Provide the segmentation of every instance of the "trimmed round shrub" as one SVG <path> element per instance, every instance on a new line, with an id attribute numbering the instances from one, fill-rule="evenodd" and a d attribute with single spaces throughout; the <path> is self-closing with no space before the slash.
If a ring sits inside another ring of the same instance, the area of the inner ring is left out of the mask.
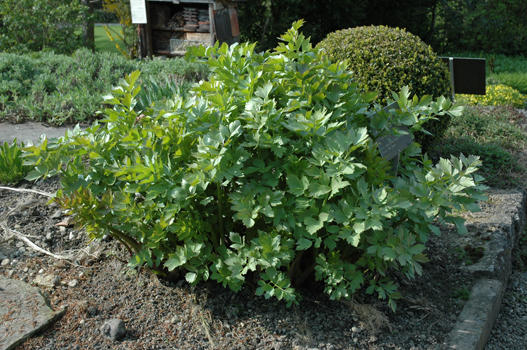
<path id="1" fill-rule="evenodd" d="M 450 92 L 449 74 L 447 68 L 428 45 L 423 42 L 420 38 L 402 29 L 383 26 L 363 26 L 331 32 L 317 47 L 324 49 L 333 61 L 349 60 L 349 69 L 354 73 L 355 80 L 363 90 L 379 92 L 378 101 L 384 104 L 391 96 L 391 91 L 398 91 L 404 86 L 408 86 L 411 92 L 419 96 L 430 95 L 437 97 L 441 95 L 448 96 Z M 436 137 L 441 136 L 448 126 L 449 118 L 445 115 L 441 119 L 428 122 L 425 128 Z M 428 144 L 429 139 L 420 135 L 417 140 L 422 144 Z"/>

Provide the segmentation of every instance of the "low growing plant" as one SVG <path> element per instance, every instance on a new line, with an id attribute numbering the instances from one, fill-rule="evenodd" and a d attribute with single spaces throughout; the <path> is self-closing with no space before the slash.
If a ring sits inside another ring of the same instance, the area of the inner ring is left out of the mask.
<path id="1" fill-rule="evenodd" d="M 344 63 L 332 63 L 299 32 L 300 21 L 281 37 L 282 43 L 271 52 L 255 53 L 255 45 L 249 43 L 190 49 L 189 58 L 205 60 L 211 72 L 208 81 L 202 81 L 184 96 L 176 96 L 166 111 L 153 108 L 136 109 L 138 71 L 133 73 L 104 99 L 114 107 L 105 111 L 106 118 L 84 131 L 76 129 L 57 142 L 50 142 L 28 149 L 27 160 L 36 166 L 29 178 L 59 174 L 63 188 L 55 194 L 57 202 L 70 211 L 94 238 L 109 234 L 129 249 L 131 266 L 145 265 L 163 275 L 180 274 L 192 285 L 209 278 L 238 292 L 248 279 L 256 282 L 256 294 L 296 303 L 301 298 L 295 287 L 312 280 L 321 281 L 331 299 L 349 298 L 360 291 L 377 295 L 395 309 L 398 293 L 393 271 L 411 278 L 422 273 L 422 264 L 427 261 L 424 251 L 429 235 L 441 233 L 433 220 L 454 223 L 462 233 L 465 229 L 462 219 L 451 214 L 454 209 L 477 209 L 476 201 L 481 197 L 478 176 L 474 175 L 480 163 L 476 157 L 442 159 L 434 166 L 415 142 L 402 153 L 397 176 L 391 169 L 391 162 L 380 156 L 377 142 L 380 137 L 397 135 L 405 125 L 412 134 L 434 115 L 460 113 L 447 99 L 411 98 L 407 88 L 395 96 L 399 109 L 387 111 L 371 103 L 376 94 L 361 93 Z"/>
<path id="2" fill-rule="evenodd" d="M 29 171 L 30 167 L 23 165 L 22 150 L 15 138 L 14 141 L 10 143 L 6 142 L 0 145 L 0 184 L 10 184 L 17 183 L 25 177 Z"/>
<path id="3" fill-rule="evenodd" d="M 519 108 L 524 108 L 527 102 L 527 96 L 522 94 L 517 90 L 509 86 L 501 84 L 495 85 L 487 85 L 485 95 L 464 95 L 462 94 L 458 95 L 459 101 L 473 105 L 496 106 L 513 106 Z"/>

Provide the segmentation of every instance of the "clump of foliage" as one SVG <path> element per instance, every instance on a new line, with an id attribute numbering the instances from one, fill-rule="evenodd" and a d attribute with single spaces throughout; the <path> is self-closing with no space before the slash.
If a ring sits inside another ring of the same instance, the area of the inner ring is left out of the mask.
<path id="1" fill-rule="evenodd" d="M 524 108 L 527 102 L 527 96 L 522 94 L 517 90 L 509 86 L 501 84 L 495 85 L 486 85 L 486 95 L 464 95 L 462 94 L 458 95 L 459 101 L 473 105 L 494 106 L 512 106 L 520 108 Z"/>
<path id="2" fill-rule="evenodd" d="M 391 95 L 391 91 L 398 91 L 404 86 L 409 86 L 410 90 L 420 96 L 427 94 L 436 97 L 443 95 L 448 96 L 450 89 L 449 77 L 447 69 L 431 48 L 416 36 L 402 29 L 383 26 L 363 26 L 341 30 L 331 33 L 316 46 L 324 50 L 332 60 L 339 61 L 348 60 L 349 68 L 353 73 L 360 88 L 366 91 L 378 91 L 380 101 L 385 102 Z M 425 128 L 436 138 L 440 137 L 448 125 L 449 117 L 445 116 L 430 122 Z M 420 135 L 417 140 L 425 146 L 433 139 L 428 135 Z"/>
<path id="3" fill-rule="evenodd" d="M 480 163 L 476 157 L 441 159 L 436 166 L 422 153 L 415 142 L 402 153 L 397 176 L 391 171 L 391 161 L 381 158 L 376 142 L 380 137 L 398 135 L 404 125 L 411 134 L 434 115 L 460 112 L 447 99 L 410 98 L 407 89 L 395 96 L 399 109 L 386 111 L 379 106 L 371 106 L 375 95 L 361 92 L 345 64 L 329 62 L 325 53 L 315 49 L 299 31 L 300 21 L 281 37 L 282 43 L 272 52 L 255 53 L 255 44 L 239 44 L 190 49 L 189 57 L 205 59 L 211 71 L 209 79 L 198 84 L 184 96 L 175 96 L 170 109 L 164 111 L 156 109 L 136 110 L 138 72 L 133 73 L 105 99 L 113 108 L 105 111 L 106 118 L 84 131 L 76 129 L 57 142 L 28 148 L 27 160 L 37 167 L 27 178 L 60 174 L 63 189 L 56 194 L 57 202 L 72 212 L 93 237 L 112 236 L 130 250 L 130 266 L 146 265 L 161 274 L 180 273 L 192 284 L 211 279 L 237 292 L 249 278 L 257 285 L 256 294 L 296 303 L 300 297 L 295 287 L 313 279 L 321 281 L 331 299 L 349 298 L 359 291 L 377 295 L 395 309 L 398 294 L 393 271 L 410 278 L 422 273 L 425 245 L 431 233 L 440 234 L 434 220 L 454 223 L 463 232 L 463 220 L 451 214 L 454 209 L 477 209 L 476 200 L 481 197 L 476 171 Z"/>
<path id="4" fill-rule="evenodd" d="M 138 69 L 144 70 L 143 79 L 156 82 L 160 84 L 168 78 L 178 84 L 197 81 L 207 74 L 203 65 L 191 64 L 180 58 L 165 60 L 150 60 L 136 61 L 128 60 L 116 53 L 94 53 L 86 49 L 79 49 L 72 56 L 58 55 L 48 52 L 34 53 L 25 55 L 0 53 L 0 119 L 6 119 L 16 122 L 27 120 L 45 121 L 51 124 L 57 124 L 93 121 L 103 102 L 102 95 L 106 93 L 127 74 Z M 151 95 L 154 100 L 159 95 Z"/>
<path id="5" fill-rule="evenodd" d="M 89 13 L 88 8 L 81 0 L 1 0 L 0 5 L 0 51 L 9 52 L 22 52 L 46 50 L 51 50 L 58 53 L 70 53 L 85 45 L 82 29 L 88 20 Z"/>
<path id="6" fill-rule="evenodd" d="M 31 168 L 24 165 L 22 155 L 22 148 L 18 144 L 15 138 L 12 143 L 5 142 L 0 145 L 0 184 L 10 184 L 17 183 L 25 177 Z"/>

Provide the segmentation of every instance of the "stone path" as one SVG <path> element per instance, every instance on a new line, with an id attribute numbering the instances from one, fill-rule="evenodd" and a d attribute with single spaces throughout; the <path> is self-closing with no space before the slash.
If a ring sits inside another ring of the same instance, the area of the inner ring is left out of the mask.
<path id="1" fill-rule="evenodd" d="M 52 323 L 63 314 L 65 310 L 55 312 L 49 308 L 47 300 L 41 294 L 39 288 L 31 286 L 24 282 L 17 280 L 5 278 L 0 275 L 0 350 L 6 350 L 15 348 L 15 346 Z"/>
<path id="2" fill-rule="evenodd" d="M 21 124 L 14 124 L 2 122 L 0 124 L 0 144 L 7 142 L 12 142 L 15 137 L 18 141 L 22 141 L 26 143 L 29 141 L 36 143 L 39 141 L 40 135 L 45 134 L 49 138 L 56 138 L 64 135 L 68 127 L 53 127 L 47 126 L 41 123 L 33 122 L 28 122 Z"/>

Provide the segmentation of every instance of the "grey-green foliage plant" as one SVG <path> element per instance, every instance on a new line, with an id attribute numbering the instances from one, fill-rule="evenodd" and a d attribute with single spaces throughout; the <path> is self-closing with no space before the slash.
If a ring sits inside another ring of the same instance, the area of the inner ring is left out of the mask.
<path id="1" fill-rule="evenodd" d="M 376 141 L 379 137 L 398 134 L 402 124 L 412 133 L 433 115 L 459 112 L 447 99 L 410 98 L 407 89 L 395 96 L 400 110 L 383 112 L 381 106 L 370 105 L 375 95 L 361 93 L 344 63 L 332 63 L 299 32 L 301 20 L 281 37 L 282 42 L 274 51 L 255 53 L 255 44 L 244 43 L 192 49 L 188 57 L 205 60 L 211 72 L 208 80 L 200 82 L 184 96 L 176 96 L 166 111 L 151 108 L 136 110 L 138 72 L 133 73 L 105 99 L 114 108 L 105 110 L 106 118 L 85 131 L 77 129 L 57 143 L 48 143 L 28 150 L 27 159 L 37 167 L 28 178 L 60 174 L 63 189 L 55 196 L 95 238 L 109 234 L 129 249 L 131 266 L 145 265 L 164 275 L 179 272 L 192 284 L 211 279 L 235 291 L 239 291 L 248 279 L 255 279 L 256 294 L 296 303 L 300 298 L 295 286 L 312 279 L 322 281 L 331 299 L 349 298 L 359 291 L 377 295 L 394 308 L 398 293 L 392 272 L 397 271 L 411 278 L 422 272 L 422 263 L 426 262 L 425 244 L 432 233 L 439 234 L 434 219 L 455 223 L 463 232 L 463 220 L 451 214 L 454 209 L 476 209 L 481 188 L 474 173 L 480 164 L 475 157 L 442 159 L 435 165 L 420 153 L 418 144 L 413 144 L 403 152 L 397 177 L 391 172 L 391 163 L 380 156 Z"/>

